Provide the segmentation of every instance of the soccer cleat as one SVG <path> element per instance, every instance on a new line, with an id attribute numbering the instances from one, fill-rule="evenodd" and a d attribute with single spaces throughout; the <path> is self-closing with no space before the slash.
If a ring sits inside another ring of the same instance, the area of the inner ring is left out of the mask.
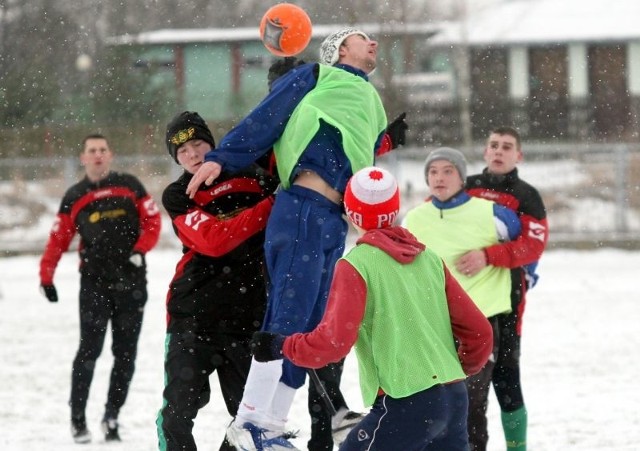
<path id="1" fill-rule="evenodd" d="M 264 451 L 284 451 L 288 450 L 293 451 L 301 451 L 293 445 L 289 440 L 296 437 L 296 433 L 290 432 L 287 432 L 274 436 L 271 438 L 264 438 L 262 443 Z"/>
<path id="2" fill-rule="evenodd" d="M 344 441 L 351 430 L 363 419 L 365 415 L 361 413 L 351 411 L 343 407 L 332 417 L 332 435 L 335 444 L 339 446 Z"/>
<path id="3" fill-rule="evenodd" d="M 101 423 L 102 429 L 105 435 L 105 442 L 116 441 L 121 441 L 118 431 L 118 423 L 116 419 L 112 418 L 104 418 Z"/>
<path id="4" fill-rule="evenodd" d="M 86 421 L 84 417 L 72 417 L 71 422 L 71 432 L 73 439 L 75 443 L 82 444 L 89 443 L 91 440 L 91 434 L 88 429 L 86 425 Z"/>
<path id="5" fill-rule="evenodd" d="M 229 443 L 239 451 L 256 451 L 262 449 L 260 434 L 258 428 L 250 423 L 245 423 L 245 427 L 237 425 L 234 419 L 228 427 L 226 431 L 226 436 Z"/>
<path id="6" fill-rule="evenodd" d="M 229 426 L 226 432 L 228 442 L 238 450 L 243 451 L 300 451 L 287 439 L 295 437 L 295 434 L 289 433 L 280 433 L 259 427 L 249 422 L 239 425 L 234 420 Z"/>

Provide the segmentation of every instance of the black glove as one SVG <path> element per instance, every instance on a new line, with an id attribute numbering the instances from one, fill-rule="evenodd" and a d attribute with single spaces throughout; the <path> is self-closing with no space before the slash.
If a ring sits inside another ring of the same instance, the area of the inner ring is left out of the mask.
<path id="1" fill-rule="evenodd" d="M 41 285 L 40 288 L 42 292 L 49 301 L 50 302 L 58 302 L 58 298 L 57 291 L 54 285 L 52 284 L 50 285 Z"/>
<path id="2" fill-rule="evenodd" d="M 304 60 L 300 60 L 295 57 L 285 57 L 284 59 L 278 60 L 270 66 L 268 74 L 268 86 L 270 91 L 274 81 L 294 68 L 301 65 L 306 64 Z"/>
<path id="3" fill-rule="evenodd" d="M 406 141 L 406 131 L 408 128 L 408 124 L 405 122 L 406 112 L 403 112 L 393 121 L 387 126 L 386 132 L 389 136 L 392 144 L 392 148 L 395 149 L 400 145 L 404 145 Z"/>
<path id="4" fill-rule="evenodd" d="M 283 359 L 283 355 L 282 348 L 285 340 L 285 336 L 279 334 L 267 332 L 254 332 L 253 337 L 249 344 L 250 350 L 257 362 L 267 362 L 269 361 Z"/>
<path id="5" fill-rule="evenodd" d="M 137 251 L 132 252 L 132 253 L 129 258 L 129 262 L 137 268 L 141 268 L 144 264 L 145 263 L 143 254 Z"/>

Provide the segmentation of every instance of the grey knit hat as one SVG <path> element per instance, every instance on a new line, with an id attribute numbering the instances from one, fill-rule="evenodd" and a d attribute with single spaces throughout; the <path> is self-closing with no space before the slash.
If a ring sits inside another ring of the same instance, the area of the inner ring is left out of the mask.
<path id="1" fill-rule="evenodd" d="M 321 45 L 320 50 L 320 63 L 331 66 L 337 63 L 339 58 L 339 48 L 346 38 L 355 34 L 359 34 L 368 40 L 370 38 L 364 32 L 355 28 L 345 28 L 333 33 L 326 38 Z"/>
<path id="2" fill-rule="evenodd" d="M 426 159 L 424 169 L 425 176 L 428 181 L 427 173 L 432 162 L 440 160 L 445 160 L 453 164 L 456 168 L 462 180 L 466 182 L 467 172 L 467 162 L 462 152 L 453 148 L 445 147 L 441 147 L 431 152 Z"/>

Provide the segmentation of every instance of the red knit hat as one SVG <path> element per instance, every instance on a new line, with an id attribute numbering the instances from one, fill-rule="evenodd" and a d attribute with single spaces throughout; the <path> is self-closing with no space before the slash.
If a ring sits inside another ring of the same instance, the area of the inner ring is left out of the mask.
<path id="1" fill-rule="evenodd" d="M 365 230 L 384 228 L 392 226 L 398 214 L 400 205 L 400 195 L 397 183 L 393 175 L 387 170 L 376 167 L 367 167 L 355 173 L 348 182 L 344 196 L 344 203 L 346 212 L 350 220 L 357 226 Z"/>

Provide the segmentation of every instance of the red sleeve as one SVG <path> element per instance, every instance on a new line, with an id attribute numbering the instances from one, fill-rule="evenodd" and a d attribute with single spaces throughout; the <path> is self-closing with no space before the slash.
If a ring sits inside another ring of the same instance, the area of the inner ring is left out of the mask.
<path id="1" fill-rule="evenodd" d="M 140 237 L 134 246 L 134 250 L 145 254 L 153 248 L 157 243 L 159 239 L 161 227 L 161 218 L 159 209 L 152 197 L 148 195 L 137 200 L 137 208 L 139 216 L 140 226 Z"/>
<path id="2" fill-rule="evenodd" d="M 547 219 L 538 219 L 526 214 L 520 217 L 522 228 L 522 232 L 516 239 L 509 242 L 502 243 L 491 246 L 484 249 L 487 257 L 487 263 L 491 265 L 499 267 L 514 268 L 523 266 L 540 260 L 542 253 L 546 246 L 549 236 Z"/>
<path id="3" fill-rule="evenodd" d="M 385 133 L 378 148 L 376 152 L 376 156 L 381 156 L 393 150 L 393 147 L 391 139 L 389 135 L 390 134 Z"/>
<path id="4" fill-rule="evenodd" d="M 336 265 L 333 279 L 329 295 L 327 308 L 320 323 L 312 332 L 294 334 L 286 338 L 283 347 L 284 356 L 298 366 L 309 368 L 320 368 L 332 362 L 337 362 L 347 355 L 357 339 L 360 325 L 364 316 L 366 301 L 366 284 L 359 273 L 345 260 L 339 260 Z"/>
<path id="5" fill-rule="evenodd" d="M 247 239 L 265 228 L 267 220 L 273 204 L 273 198 L 269 197 L 264 199 L 251 208 L 247 208 L 231 218 L 222 220 L 197 208 L 191 210 L 186 214 L 175 217 L 173 223 L 183 244 L 199 253 L 214 257 L 219 257 L 231 251 Z"/>
<path id="6" fill-rule="evenodd" d="M 478 373 L 486 363 L 492 351 L 493 345 L 493 332 L 489 322 L 445 266 L 445 288 L 452 328 L 454 336 L 459 341 L 458 354 L 465 374 L 470 375 Z"/>
<path id="7" fill-rule="evenodd" d="M 58 213 L 49 235 L 45 249 L 40 262 L 40 280 L 42 285 L 52 285 L 54 274 L 58 263 L 63 253 L 67 251 L 76 232 L 71 216 L 65 213 Z"/>

